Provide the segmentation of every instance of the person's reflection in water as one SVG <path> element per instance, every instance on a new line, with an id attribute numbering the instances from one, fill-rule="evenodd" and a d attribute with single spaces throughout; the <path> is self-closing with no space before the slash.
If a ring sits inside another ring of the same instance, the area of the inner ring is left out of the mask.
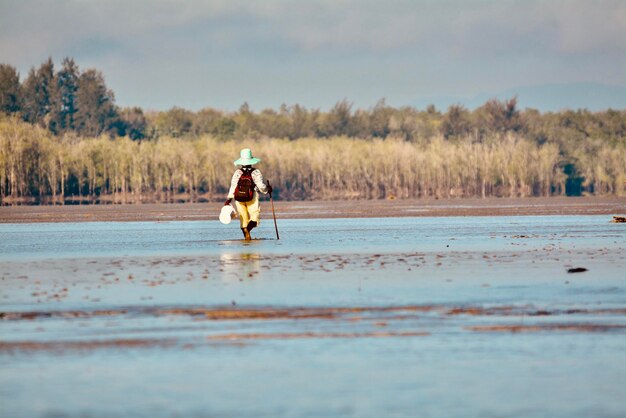
<path id="1" fill-rule="evenodd" d="M 260 264 L 261 255 L 257 253 L 225 253 L 220 255 L 220 273 L 222 281 L 228 282 L 249 280 L 258 278 L 261 272 Z"/>

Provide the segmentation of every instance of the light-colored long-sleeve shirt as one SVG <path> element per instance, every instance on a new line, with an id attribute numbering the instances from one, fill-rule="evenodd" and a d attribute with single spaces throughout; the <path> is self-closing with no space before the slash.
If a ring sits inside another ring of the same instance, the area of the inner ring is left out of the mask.
<path id="1" fill-rule="evenodd" d="M 254 169 L 251 174 L 253 180 L 256 186 L 256 190 L 257 190 L 264 194 L 268 193 L 267 187 L 264 182 L 262 174 L 259 169 Z M 228 194 L 227 198 L 230 199 L 234 198 L 234 192 L 240 178 L 243 173 L 242 169 L 237 169 L 234 173 L 231 181 L 231 185 Z"/>

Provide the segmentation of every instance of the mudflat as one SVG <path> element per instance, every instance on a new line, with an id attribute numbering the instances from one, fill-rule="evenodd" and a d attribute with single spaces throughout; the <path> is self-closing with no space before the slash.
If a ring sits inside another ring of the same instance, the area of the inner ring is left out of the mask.
<path id="1" fill-rule="evenodd" d="M 544 197 L 540 198 L 467 198 L 445 199 L 395 200 L 288 201 L 276 201 L 275 206 L 277 216 L 283 219 L 401 217 L 464 216 L 511 216 L 534 215 L 611 215 L 626 214 L 626 197 Z M 0 206 L 0 223 L 69 222 L 102 221 L 140 221 L 217 220 L 222 202 L 204 203 L 154 204 L 40 206 Z M 269 201 L 262 201 L 265 217 L 271 216 Z"/>
<path id="2" fill-rule="evenodd" d="M 39 207 L 2 208 L 4 213 L 24 214 L 23 220 L 0 225 L 0 416 L 49 417 L 53 416 L 136 417 L 387 417 L 433 416 L 442 417 L 626 417 L 624 378 L 626 374 L 626 224 L 611 223 L 612 215 L 624 213 L 623 201 L 582 200 L 499 200 L 472 201 L 309 202 L 278 204 L 280 240 L 276 240 L 268 203 L 252 241 L 243 241 L 236 221 L 224 226 L 216 220 L 219 204 L 139 206 Z M 139 222 L 29 222 L 40 209 L 37 220 L 131 220 L 133 214 Z M 463 215 L 471 212 L 512 216 L 430 216 L 436 214 Z M 510 215 L 521 208 L 534 216 Z M 53 211 L 70 217 L 42 217 Z"/>

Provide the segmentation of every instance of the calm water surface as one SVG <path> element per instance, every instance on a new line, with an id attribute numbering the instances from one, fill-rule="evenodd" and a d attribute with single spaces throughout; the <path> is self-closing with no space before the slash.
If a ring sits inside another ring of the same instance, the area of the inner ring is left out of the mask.
<path id="1" fill-rule="evenodd" d="M 285 220 L 279 221 L 281 240 L 276 240 L 272 220 L 264 220 L 260 228 L 254 231 L 253 236 L 260 239 L 247 244 L 240 241 L 241 237 L 237 221 L 226 226 L 214 221 L 148 222 L 40 223 L 36 224 L 0 224 L 0 260 L 82 257 L 104 257 L 166 255 L 196 255 L 238 253 L 254 250 L 266 254 L 337 253 L 369 253 L 404 251 L 445 251 L 451 246 L 453 250 L 487 250 L 498 251 L 511 249 L 511 237 L 526 236 L 534 238 L 524 243 L 539 247 L 556 242 L 569 248 L 624 244 L 624 229 L 622 225 L 609 223 L 606 216 L 565 216 L 561 217 L 539 216 L 522 216 L 518 217 L 471 217 Z"/>
<path id="2" fill-rule="evenodd" d="M 279 221 L 280 240 L 275 239 L 272 220 L 265 220 L 250 243 L 242 242 L 236 223 L 226 226 L 215 222 L 2 224 L 0 233 L 0 417 L 415 417 L 626 417 L 626 231 L 623 225 L 609 223 L 606 216 L 566 217 L 502 217 L 294 220 Z M 567 274 L 571 267 L 586 267 L 585 273 Z"/>

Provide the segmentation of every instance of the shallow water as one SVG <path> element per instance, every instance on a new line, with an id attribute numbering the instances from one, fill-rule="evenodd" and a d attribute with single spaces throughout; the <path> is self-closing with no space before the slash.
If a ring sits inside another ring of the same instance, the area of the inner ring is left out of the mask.
<path id="1" fill-rule="evenodd" d="M 499 251 L 513 248 L 518 244 L 540 248 L 553 243 L 572 248 L 588 245 L 593 247 L 625 240 L 623 225 L 609 223 L 606 216 L 521 216 L 517 217 L 467 217 L 283 220 L 279 222 L 281 240 L 276 240 L 272 220 L 264 220 L 260 228 L 252 232 L 257 239 L 249 243 L 242 243 L 237 221 L 226 226 L 214 221 L 146 222 L 101 222 L 18 224 L 0 224 L 0 260 L 82 257 L 101 257 L 183 255 L 214 255 L 255 251 L 267 254 L 357 253 L 407 251 L 473 251 L 480 250 Z M 515 238 L 534 238 L 526 241 L 514 241 Z"/>
<path id="2" fill-rule="evenodd" d="M 280 220 L 280 240 L 275 240 L 273 223 L 265 220 L 250 243 L 241 241 L 236 223 L 226 226 L 216 222 L 0 224 L 0 416 L 191 416 L 206 417 L 287 416 L 388 417 L 399 416 L 529 417 L 626 416 L 626 280 L 626 232 L 623 225 L 609 223 L 606 216 L 562 217 L 495 217 Z M 586 267 L 585 273 L 567 274 L 571 267 Z"/>

